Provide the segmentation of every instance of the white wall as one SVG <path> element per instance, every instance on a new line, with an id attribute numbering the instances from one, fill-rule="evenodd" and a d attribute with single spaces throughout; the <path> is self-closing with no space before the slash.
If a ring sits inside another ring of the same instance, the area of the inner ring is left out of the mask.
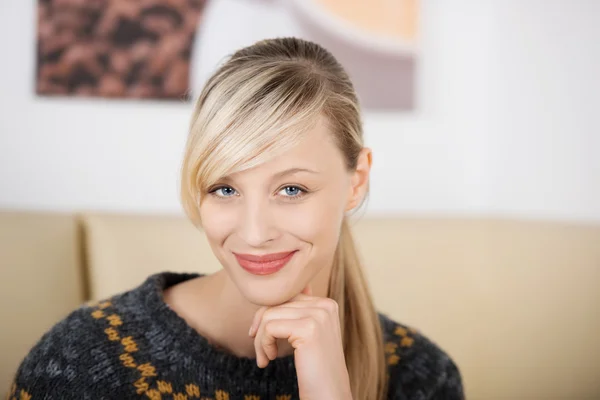
<path id="1" fill-rule="evenodd" d="M 420 109 L 413 113 L 365 115 L 366 141 L 375 152 L 369 213 L 403 212 L 488 214 L 576 220 L 600 220 L 600 122 L 594 113 L 600 107 L 600 2 L 593 0 L 560 1 L 556 0 L 452 1 L 423 1 L 422 32 L 422 57 L 418 78 Z M 180 212 L 177 194 L 178 171 L 191 105 L 173 103 L 37 98 L 34 94 L 35 5 L 33 1 L 3 0 L 0 5 L 0 208 L 59 210 L 99 210 Z"/>

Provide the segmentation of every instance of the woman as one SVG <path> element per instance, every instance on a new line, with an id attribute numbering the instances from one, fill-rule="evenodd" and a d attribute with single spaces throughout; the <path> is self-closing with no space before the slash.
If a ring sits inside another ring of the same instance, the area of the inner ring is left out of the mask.
<path id="1" fill-rule="evenodd" d="M 164 273 L 151 276 L 139 287 L 92 306 L 81 307 L 47 333 L 24 360 L 17 374 L 12 397 L 38 399 L 123 399 L 145 397 L 153 399 L 361 399 L 463 399 L 460 370 L 439 347 L 415 331 L 376 312 L 361 268 L 346 217 L 363 203 L 368 190 L 372 151 L 364 146 L 357 96 L 347 75 L 330 53 L 313 43 L 293 38 L 264 40 L 235 53 L 208 81 L 195 106 L 182 169 L 181 197 L 187 215 L 204 232 L 223 269 L 211 275 Z"/>

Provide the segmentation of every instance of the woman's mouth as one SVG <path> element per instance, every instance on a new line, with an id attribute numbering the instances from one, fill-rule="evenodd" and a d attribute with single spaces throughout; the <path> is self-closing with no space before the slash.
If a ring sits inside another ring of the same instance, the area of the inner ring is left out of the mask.
<path id="1" fill-rule="evenodd" d="M 247 271 L 255 275 L 267 275 L 275 273 L 284 267 L 298 250 L 293 250 L 295 251 L 287 252 L 275 253 L 264 255 L 241 254 L 233 253 L 241 267 Z"/>

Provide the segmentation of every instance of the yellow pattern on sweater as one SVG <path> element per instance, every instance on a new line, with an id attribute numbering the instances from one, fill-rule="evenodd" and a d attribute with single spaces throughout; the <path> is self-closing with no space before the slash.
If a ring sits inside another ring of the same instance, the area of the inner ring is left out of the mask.
<path id="1" fill-rule="evenodd" d="M 394 335 L 400 339 L 400 344 L 395 341 L 390 341 L 386 342 L 384 347 L 387 358 L 387 362 L 388 366 L 397 365 L 401 358 L 398 352 L 398 347 L 411 347 L 414 342 L 414 338 L 409 335 L 415 335 L 419 332 L 417 330 L 411 327 L 406 328 L 398 325 L 394 331 Z M 394 340 L 398 340 L 395 337 Z"/>
<path id="2" fill-rule="evenodd" d="M 133 354 L 139 350 L 136 341 L 132 336 L 122 337 L 119 328 L 125 325 L 125 323 L 120 315 L 108 309 L 113 306 L 111 300 L 105 300 L 91 305 L 92 309 L 91 315 L 95 320 L 108 322 L 108 326 L 103 330 L 108 340 L 114 342 L 119 340 L 123 348 L 124 352 L 119 355 L 119 359 L 124 367 L 135 369 L 139 372 L 140 378 L 133 382 L 137 394 L 144 395 L 152 400 L 166 400 L 165 395 L 171 395 L 173 400 L 189 400 L 193 399 L 208 400 L 213 400 L 211 397 L 201 397 L 200 387 L 193 383 L 184 384 L 184 391 L 174 392 L 173 383 L 165 380 L 156 379 L 155 381 L 150 381 L 146 378 L 157 378 L 159 375 L 155 367 L 149 362 L 141 364 L 137 363 Z M 214 394 L 214 400 L 225 400 L 230 400 L 230 394 L 223 390 L 216 390 Z M 276 395 L 276 400 L 291 400 L 292 396 L 288 394 Z M 244 396 L 244 400 L 261 400 L 260 396 L 251 394 Z M 31 397 L 23 398 L 19 400 L 32 400 Z"/>

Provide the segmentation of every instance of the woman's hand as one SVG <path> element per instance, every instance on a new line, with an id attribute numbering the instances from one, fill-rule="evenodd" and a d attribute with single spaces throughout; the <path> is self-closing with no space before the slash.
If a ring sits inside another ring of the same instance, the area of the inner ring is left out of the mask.
<path id="1" fill-rule="evenodd" d="M 277 339 L 287 339 L 295 350 L 294 355 L 300 398 L 304 400 L 347 400 L 352 398 L 342 343 L 337 302 L 329 298 L 314 297 L 308 285 L 302 292 L 288 302 L 278 306 L 261 308 L 256 312 L 249 334 L 254 340 L 258 366 L 263 368 L 267 366 L 270 360 L 274 360 L 278 355 Z"/>

